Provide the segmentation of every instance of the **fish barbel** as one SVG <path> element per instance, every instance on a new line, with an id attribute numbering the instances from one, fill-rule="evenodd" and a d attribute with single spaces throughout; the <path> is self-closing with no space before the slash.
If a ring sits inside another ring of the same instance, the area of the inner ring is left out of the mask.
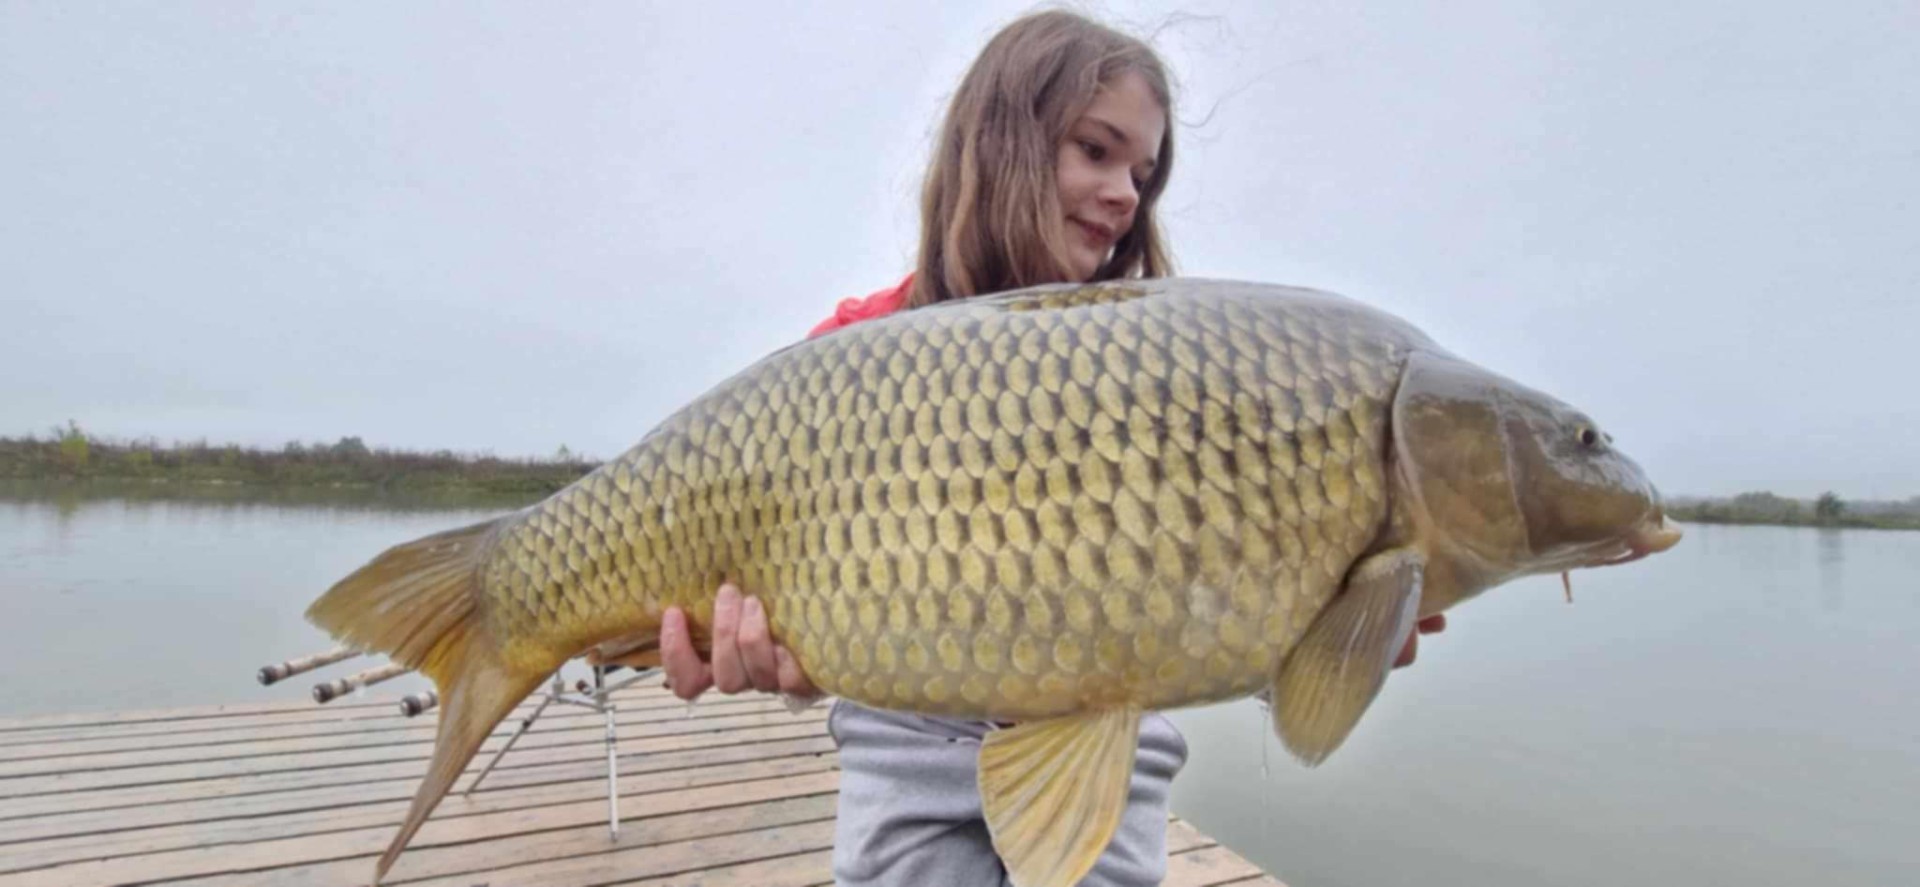
<path id="1" fill-rule="evenodd" d="M 716 589 L 729 581 L 766 602 L 772 632 L 820 689 L 872 707 L 1014 723 L 984 739 L 979 782 L 993 844 L 1020 887 L 1064 887 L 1080 879 L 1107 845 L 1124 808 L 1141 713 L 1270 692 L 1276 732 L 1299 759 L 1316 764 L 1341 744 L 1376 694 L 1413 622 L 1522 575 L 1625 562 L 1676 544 L 1652 484 L 1590 419 L 1560 402 L 1456 358 L 1400 319 L 1325 292 L 1237 282 L 1171 279 L 1044 287 L 947 303 L 875 319 L 775 352 L 674 413 L 632 448 L 544 501 L 498 519 L 395 546 L 324 593 L 306 615 L 339 640 L 427 673 L 443 699 L 433 762 L 375 875 L 381 878 L 496 724 L 567 659 L 619 652 L 627 663 L 655 661 L 663 610 L 683 606 L 702 645 Z"/>

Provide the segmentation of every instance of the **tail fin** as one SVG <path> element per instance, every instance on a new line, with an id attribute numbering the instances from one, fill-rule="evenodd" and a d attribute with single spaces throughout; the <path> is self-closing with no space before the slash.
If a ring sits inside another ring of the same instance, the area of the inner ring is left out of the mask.
<path id="1" fill-rule="evenodd" d="M 459 776 L 498 723 L 545 678 L 545 674 L 517 674 L 492 659 L 492 650 L 477 650 L 463 637 L 461 644 L 447 655 L 461 669 L 447 677 L 433 676 L 443 699 L 433 758 L 427 773 L 416 793 L 406 819 L 378 862 L 374 882 L 378 883 Z"/>
<path id="2" fill-rule="evenodd" d="M 389 549 L 332 587 L 309 607 L 305 617 L 340 640 L 360 650 L 386 652 L 393 660 L 426 673 L 439 682 L 451 647 L 462 644 L 467 635 L 479 627 L 474 624 L 478 571 L 492 545 L 495 529 L 511 518 L 502 518 L 424 537 Z"/>
<path id="3" fill-rule="evenodd" d="M 496 532 L 511 516 L 423 538 L 389 549 L 333 587 L 309 607 L 306 617 L 336 638 L 361 649 L 385 652 L 395 661 L 427 674 L 437 686 L 442 703 L 433 758 L 403 825 L 378 862 L 374 881 L 378 883 L 495 727 L 552 669 L 526 674 L 499 661 L 498 648 L 481 623 L 478 605 L 480 568 L 492 547 Z"/>

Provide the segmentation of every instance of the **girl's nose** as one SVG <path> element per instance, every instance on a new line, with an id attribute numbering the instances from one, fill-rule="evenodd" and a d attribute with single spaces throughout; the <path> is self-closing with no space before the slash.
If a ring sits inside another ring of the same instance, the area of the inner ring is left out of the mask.
<path id="1" fill-rule="evenodd" d="M 1130 170 L 1121 169 L 1115 174 L 1111 173 L 1104 178 L 1100 195 L 1102 203 L 1122 214 L 1130 214 L 1139 204 L 1139 193 Z"/>

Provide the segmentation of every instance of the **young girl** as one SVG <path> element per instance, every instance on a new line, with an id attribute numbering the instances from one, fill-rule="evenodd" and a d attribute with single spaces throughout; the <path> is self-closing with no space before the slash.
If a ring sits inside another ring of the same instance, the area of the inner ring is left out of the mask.
<path id="1" fill-rule="evenodd" d="M 1144 43 L 1077 15 L 1050 11 L 1017 20 L 996 35 L 977 58 L 950 102 L 924 185 L 917 268 L 897 285 L 845 302 L 810 334 L 818 335 L 893 311 L 1039 284 L 1162 276 L 1171 270 L 1154 209 L 1172 169 L 1171 96 L 1163 64 Z M 828 716 L 842 768 L 834 858 L 835 881 L 842 885 L 940 885 L 998 887 L 1007 879 L 985 827 L 976 780 L 980 738 L 996 725 L 874 710 L 839 699 Z M 714 608 L 710 665 L 694 651 L 683 612 L 666 612 L 660 645 L 670 688 L 690 701 L 711 686 L 731 694 L 751 688 L 809 699 L 818 695 L 788 651 L 773 642 L 759 601 L 722 587 Z M 1165 876 L 1168 788 L 1186 758 L 1185 742 L 1167 718 L 1154 713 L 1143 719 L 1128 805 L 1119 830 L 1083 885 L 1153 885 Z M 1401 663 L 1412 661 L 1413 640 L 1410 636 Z"/>

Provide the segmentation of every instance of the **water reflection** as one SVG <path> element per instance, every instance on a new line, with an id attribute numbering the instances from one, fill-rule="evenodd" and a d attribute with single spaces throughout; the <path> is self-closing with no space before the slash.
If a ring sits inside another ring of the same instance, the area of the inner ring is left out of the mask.
<path id="1" fill-rule="evenodd" d="M 332 645 L 330 639 L 303 620 L 305 607 L 332 583 L 395 543 L 500 514 L 522 503 L 494 499 L 343 490 L 258 491 L 241 488 L 154 489 L 151 485 L 0 482 L 0 632 L 0 717 L 298 699 L 301 688 L 259 688 L 252 675 L 263 664 Z M 110 656 L 76 655 L 74 651 L 113 651 Z"/>
<path id="2" fill-rule="evenodd" d="M 1844 551 L 1846 532 L 1838 528 L 1828 527 L 1815 530 L 1817 550 L 1816 561 L 1820 578 L 1821 592 L 1820 598 L 1823 610 L 1830 612 L 1838 612 L 1844 608 L 1845 598 Z"/>

